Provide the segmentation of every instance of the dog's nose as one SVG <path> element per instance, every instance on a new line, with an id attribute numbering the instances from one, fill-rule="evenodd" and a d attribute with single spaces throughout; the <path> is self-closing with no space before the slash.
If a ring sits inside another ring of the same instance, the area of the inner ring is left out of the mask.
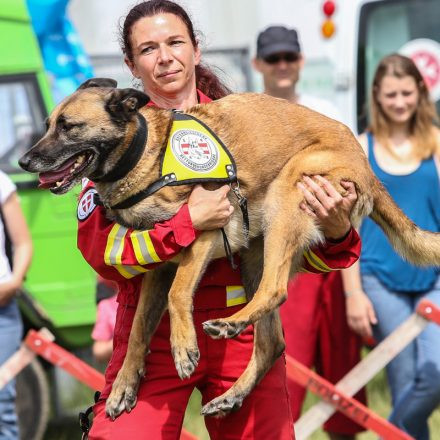
<path id="1" fill-rule="evenodd" d="M 29 168 L 30 162 L 30 158 L 28 154 L 24 154 L 19 160 L 18 163 L 20 167 L 27 171 Z"/>

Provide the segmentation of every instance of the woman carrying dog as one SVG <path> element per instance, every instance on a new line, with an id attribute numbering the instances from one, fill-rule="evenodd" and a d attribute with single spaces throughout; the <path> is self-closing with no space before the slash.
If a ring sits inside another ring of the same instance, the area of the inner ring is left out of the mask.
<path id="1" fill-rule="evenodd" d="M 201 356 L 198 367 L 190 378 L 183 381 L 178 377 L 171 353 L 169 315 L 164 315 L 153 337 L 146 361 L 146 375 L 140 382 L 136 405 L 130 413 L 123 413 L 114 421 L 105 416 L 105 401 L 124 358 L 142 280 L 142 273 L 173 257 L 196 239 L 200 231 L 220 228 L 227 223 L 233 209 L 227 197 L 229 189 L 226 185 L 212 192 L 196 185 L 188 201 L 172 219 L 158 224 L 150 231 L 134 231 L 108 221 L 102 207 L 88 204 L 88 213 L 83 212 L 79 222 L 78 245 L 85 258 L 102 277 L 116 281 L 119 290 L 113 354 L 106 371 L 106 385 L 94 409 L 95 416 L 89 438 L 94 440 L 129 439 L 175 439 L 179 437 L 188 400 L 195 386 L 201 391 L 204 404 L 227 390 L 244 370 L 251 356 L 253 344 L 253 330 L 249 328 L 233 339 L 213 340 L 202 331 L 202 321 L 229 316 L 242 308 L 246 301 L 239 270 L 233 270 L 226 258 L 214 260 L 208 267 L 194 296 L 194 319 Z M 126 17 L 122 30 L 122 46 L 126 62 L 135 77 L 141 80 L 145 91 L 152 98 L 149 104 L 168 109 L 184 109 L 225 96 L 229 92 L 210 70 L 200 65 L 200 51 L 189 16 L 179 5 L 167 0 L 150 0 L 135 6 Z M 293 439 L 294 435 L 286 385 L 285 360 L 281 357 L 246 400 L 240 410 L 223 418 L 206 418 L 206 425 L 212 439 Z M 312 184 L 305 192 L 309 213 L 320 222 L 325 235 L 330 240 L 313 252 L 328 266 L 334 269 L 345 268 L 357 259 L 360 246 L 359 238 L 350 225 L 349 214 L 357 196 L 353 184 L 345 184 L 349 194 L 342 198 L 329 183 L 325 182 L 322 188 Z M 90 182 L 83 191 L 79 203 L 90 199 L 95 190 Z M 142 236 L 145 245 L 141 248 L 134 246 L 135 237 Z M 311 265 L 305 265 L 305 270 L 316 271 Z"/>
<path id="2" fill-rule="evenodd" d="M 377 68 L 373 82 L 371 101 L 371 124 L 366 133 L 360 136 L 360 141 L 368 157 L 373 170 L 405 214 L 421 227 L 435 232 L 440 232 L 440 195 L 438 161 L 437 156 L 440 145 L 440 132 L 433 122 L 438 119 L 426 85 L 415 64 L 407 57 L 395 54 L 383 58 Z M 440 306 L 440 281 L 437 269 L 422 269 L 412 266 L 395 253 L 382 232 L 368 217 L 362 224 L 361 233 L 363 247 L 360 262 L 343 272 L 349 325 L 361 335 L 369 337 L 373 334 L 378 342 L 384 339 L 414 312 L 420 300 L 425 297 Z M 393 405 L 390 421 L 418 440 L 429 440 L 428 417 L 440 403 L 440 327 L 431 323 L 425 331 L 388 365 L 387 370 Z"/>

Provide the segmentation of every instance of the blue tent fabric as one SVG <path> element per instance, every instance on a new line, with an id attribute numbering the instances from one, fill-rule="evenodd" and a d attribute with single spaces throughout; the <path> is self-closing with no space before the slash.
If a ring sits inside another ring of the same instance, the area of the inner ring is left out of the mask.
<path id="1" fill-rule="evenodd" d="M 93 70 L 87 55 L 82 46 L 77 32 L 68 17 L 66 11 L 69 0 L 27 0 L 27 5 L 32 21 L 33 27 L 38 39 L 44 62 L 45 68 L 51 77 L 52 81 L 52 89 L 55 101 L 58 102 L 71 93 L 83 82 L 93 76 Z"/>

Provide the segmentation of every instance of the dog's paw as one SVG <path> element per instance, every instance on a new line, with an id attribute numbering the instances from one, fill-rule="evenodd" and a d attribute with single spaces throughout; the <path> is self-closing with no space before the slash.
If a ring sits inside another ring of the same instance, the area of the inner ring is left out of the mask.
<path id="1" fill-rule="evenodd" d="M 106 401 L 106 414 L 113 420 L 121 414 L 125 409 L 129 414 L 136 404 L 137 398 L 137 393 L 141 377 L 144 375 L 144 371 L 139 371 L 135 374 L 124 374 L 122 368 L 113 384 L 111 393 L 110 394 Z"/>
<path id="2" fill-rule="evenodd" d="M 189 378 L 193 373 L 198 365 L 198 362 L 200 358 L 200 353 L 197 347 L 189 349 L 184 347 L 172 347 L 172 353 L 174 360 L 177 372 L 180 378 L 183 379 Z"/>
<path id="3" fill-rule="evenodd" d="M 202 408 L 200 413 L 204 416 L 209 416 L 218 418 L 223 417 L 228 414 L 241 408 L 243 399 L 236 396 L 219 396 L 206 404 Z"/>
<path id="4" fill-rule="evenodd" d="M 203 328 L 205 332 L 210 336 L 215 339 L 226 338 L 232 338 L 238 335 L 247 327 L 248 323 L 244 322 L 228 322 L 224 320 L 218 319 L 220 320 L 210 320 L 203 323 Z"/>

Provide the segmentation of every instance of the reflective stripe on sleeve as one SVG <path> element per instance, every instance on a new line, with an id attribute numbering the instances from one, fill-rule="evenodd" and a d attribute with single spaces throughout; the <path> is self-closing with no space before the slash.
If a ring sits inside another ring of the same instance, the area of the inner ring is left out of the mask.
<path id="1" fill-rule="evenodd" d="M 122 258 L 124 239 L 128 229 L 116 223 L 112 228 L 107 238 L 107 242 L 104 257 L 105 262 L 107 265 L 115 267 L 122 276 L 128 279 L 140 274 L 147 272 L 147 269 L 136 265 L 131 266 L 122 264 Z"/>
<path id="2" fill-rule="evenodd" d="M 134 230 L 130 235 L 130 236 L 137 261 L 142 265 L 161 262 L 162 260 L 158 256 L 155 249 L 149 234 L 148 231 L 142 231 Z"/>
<path id="3" fill-rule="evenodd" d="M 310 250 L 305 250 L 303 254 L 309 264 L 317 270 L 324 273 L 332 271 L 332 269 L 325 264 L 314 252 Z"/>
<path id="4" fill-rule="evenodd" d="M 243 286 L 226 286 L 227 299 L 226 303 L 227 307 L 229 307 L 245 303 L 247 302 L 245 291 Z"/>

